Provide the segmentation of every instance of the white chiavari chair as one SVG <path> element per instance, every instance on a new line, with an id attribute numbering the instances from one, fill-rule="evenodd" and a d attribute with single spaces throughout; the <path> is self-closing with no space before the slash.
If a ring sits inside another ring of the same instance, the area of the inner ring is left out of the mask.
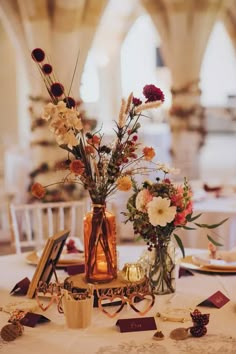
<path id="1" fill-rule="evenodd" d="M 77 237 L 83 240 L 83 218 L 87 210 L 87 199 L 77 201 L 45 203 L 25 204 L 16 205 L 11 203 L 10 208 L 11 225 L 13 236 L 13 240 L 16 251 L 19 255 L 23 250 L 32 249 L 37 249 L 43 246 L 46 238 L 51 236 L 55 233 L 64 229 L 70 229 L 70 237 Z"/>

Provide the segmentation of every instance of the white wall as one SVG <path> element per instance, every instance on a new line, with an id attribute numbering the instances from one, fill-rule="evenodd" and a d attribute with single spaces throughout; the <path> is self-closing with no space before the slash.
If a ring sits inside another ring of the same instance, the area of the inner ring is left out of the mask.
<path id="1" fill-rule="evenodd" d="M 8 138 L 12 141 L 18 139 L 18 135 L 17 110 L 16 102 L 17 98 L 16 85 L 16 64 L 15 51 L 9 40 L 9 39 L 0 23 L 0 53 L 1 51 L 0 60 L 0 105 L 1 117 L 0 122 L 1 140 L 2 142 L 3 138 L 8 139 Z"/>
<path id="2" fill-rule="evenodd" d="M 16 58 L 15 51 L 5 31 L 0 22 L 0 155 L 0 168 L 2 168 L 2 160 L 3 149 L 9 144 L 13 144 L 18 143 L 18 133 L 17 102 L 16 75 Z"/>

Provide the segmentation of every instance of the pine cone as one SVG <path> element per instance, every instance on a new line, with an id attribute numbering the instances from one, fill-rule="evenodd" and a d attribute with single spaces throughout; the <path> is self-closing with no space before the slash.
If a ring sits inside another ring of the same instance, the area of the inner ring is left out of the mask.
<path id="1" fill-rule="evenodd" d="M 207 332 L 207 328 L 204 326 L 193 326 L 195 327 L 191 327 L 190 330 L 191 335 L 195 337 L 200 337 L 204 336 Z"/>

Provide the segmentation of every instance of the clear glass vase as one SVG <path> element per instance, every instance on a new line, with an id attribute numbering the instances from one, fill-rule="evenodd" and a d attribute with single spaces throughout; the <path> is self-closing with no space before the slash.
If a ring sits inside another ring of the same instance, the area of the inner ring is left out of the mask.
<path id="1" fill-rule="evenodd" d="M 175 292 L 176 288 L 176 274 L 175 251 L 175 245 L 170 239 L 168 242 L 157 245 L 157 247 L 152 250 L 149 261 L 148 271 L 148 275 L 151 285 L 153 288 L 154 293 L 158 295 L 171 293 Z"/>
<path id="2" fill-rule="evenodd" d="M 98 204 L 94 204 L 91 211 L 87 213 L 84 219 L 84 240 L 85 262 L 85 274 L 87 282 L 96 283 L 105 283 L 117 278 L 117 262 L 116 239 L 116 222 L 114 214 L 107 211 L 105 205 Z"/>

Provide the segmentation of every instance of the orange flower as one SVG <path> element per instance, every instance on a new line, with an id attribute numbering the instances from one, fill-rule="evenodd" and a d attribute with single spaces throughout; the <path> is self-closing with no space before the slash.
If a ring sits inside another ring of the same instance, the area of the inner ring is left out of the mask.
<path id="1" fill-rule="evenodd" d="M 148 161 L 150 161 L 154 158 L 155 154 L 155 152 L 153 148 L 151 147 L 144 147 L 143 149 L 144 159 Z"/>
<path id="2" fill-rule="evenodd" d="M 130 190 L 132 186 L 132 182 L 130 177 L 128 176 L 122 176 L 124 177 L 120 177 L 117 181 L 117 189 L 121 191 L 126 191 Z"/>
<path id="3" fill-rule="evenodd" d="M 91 145 L 87 145 L 84 147 L 85 151 L 86 154 L 90 154 L 94 153 L 94 149 Z"/>
<path id="4" fill-rule="evenodd" d="M 37 182 L 33 184 L 31 188 L 31 192 L 33 196 L 39 199 L 43 198 L 45 196 L 46 192 L 45 188 L 39 183 Z"/>
<path id="5" fill-rule="evenodd" d="M 100 138 L 99 136 L 95 135 L 93 135 L 92 138 L 88 139 L 87 142 L 92 145 L 98 145 L 99 144 L 101 139 Z"/>
<path id="6" fill-rule="evenodd" d="M 84 165 L 82 161 L 78 160 L 73 160 L 70 164 L 70 171 L 75 174 L 77 175 L 81 175 L 84 171 Z"/>

